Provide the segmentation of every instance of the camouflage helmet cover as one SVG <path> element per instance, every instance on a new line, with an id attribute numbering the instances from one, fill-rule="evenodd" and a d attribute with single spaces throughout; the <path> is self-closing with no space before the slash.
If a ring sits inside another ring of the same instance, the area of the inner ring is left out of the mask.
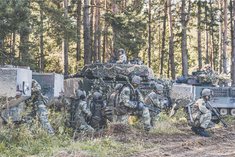
<path id="1" fill-rule="evenodd" d="M 76 91 L 76 97 L 81 98 L 82 97 L 86 97 L 86 92 L 79 89 L 77 90 Z"/>
<path id="2" fill-rule="evenodd" d="M 132 84 L 136 84 L 139 85 L 141 83 L 142 79 L 142 78 L 136 75 L 134 77 L 133 75 L 131 82 Z"/>
<path id="3" fill-rule="evenodd" d="M 210 96 L 212 94 L 210 89 L 203 89 L 201 93 L 201 94 L 203 97 L 206 96 Z"/>
<path id="4" fill-rule="evenodd" d="M 41 85 L 34 79 L 32 79 L 32 84 L 31 88 L 32 92 L 37 92 L 41 90 Z"/>
<path id="5" fill-rule="evenodd" d="M 93 99 L 96 100 L 101 100 L 102 98 L 102 94 L 99 92 L 94 92 L 93 95 Z"/>
<path id="6" fill-rule="evenodd" d="M 124 49 L 120 48 L 119 50 L 118 48 L 118 53 L 122 52 L 121 53 L 121 54 L 125 54 L 126 53 Z"/>
<path id="7" fill-rule="evenodd" d="M 152 83 L 151 85 L 153 89 L 159 92 L 160 93 L 162 93 L 164 89 L 163 85 L 156 83 Z"/>

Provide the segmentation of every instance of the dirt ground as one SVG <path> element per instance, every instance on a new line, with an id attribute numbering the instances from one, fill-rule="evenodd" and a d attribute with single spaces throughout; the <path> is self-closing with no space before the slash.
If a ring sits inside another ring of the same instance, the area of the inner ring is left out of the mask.
<path id="1" fill-rule="evenodd" d="M 235 124 L 230 124 L 228 128 L 223 128 L 222 126 L 214 128 L 209 130 L 211 137 L 201 137 L 197 135 L 192 132 L 189 126 L 185 125 L 179 127 L 180 133 L 175 134 L 171 135 L 163 134 L 139 132 L 138 130 L 131 130 L 133 129 L 127 130 L 123 128 L 115 128 L 110 130 L 106 135 L 110 136 L 116 141 L 127 144 L 132 143 L 141 143 L 147 147 L 134 153 L 126 155 L 124 154 L 115 155 L 113 156 L 130 157 L 235 157 Z M 56 157 L 89 157 L 94 156 L 84 155 L 80 152 L 73 154 L 68 155 L 68 152 L 64 153 L 60 152 L 62 153 L 56 155 Z M 119 130 L 125 130 L 127 131 L 121 131 Z"/>
<path id="2" fill-rule="evenodd" d="M 132 155 L 132 156 L 145 157 L 162 157 L 166 156 L 173 157 L 225 157 L 235 157 L 235 125 L 230 125 L 227 129 L 223 128 L 216 128 L 209 130 L 211 137 L 208 138 L 204 137 L 200 137 L 196 135 L 191 131 L 189 127 L 183 128 L 181 130 L 184 134 L 172 135 L 166 135 L 151 137 L 146 136 L 147 139 L 151 141 L 151 143 L 155 143 L 155 146 L 151 148 Z"/>

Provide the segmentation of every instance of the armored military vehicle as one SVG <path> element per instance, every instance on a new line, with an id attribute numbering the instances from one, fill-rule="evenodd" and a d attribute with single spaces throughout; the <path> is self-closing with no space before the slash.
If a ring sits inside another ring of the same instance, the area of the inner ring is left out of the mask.
<path id="1" fill-rule="evenodd" d="M 131 77 L 131 76 L 136 75 L 140 76 L 142 79 L 141 87 L 140 87 L 143 93 L 143 94 L 147 94 L 150 89 L 150 81 L 154 81 L 154 74 L 152 70 L 145 65 L 131 64 L 125 64 L 107 63 L 103 64 L 99 63 L 93 63 L 95 64 L 91 64 L 84 66 L 80 73 L 70 76 L 70 78 L 65 81 L 65 95 L 70 96 L 74 95 L 74 90 L 76 89 L 67 89 L 67 86 L 71 86 L 81 88 L 85 90 L 87 92 L 89 92 L 93 90 L 104 90 L 105 92 L 109 92 L 106 90 L 110 90 L 113 89 L 116 84 L 119 83 L 127 83 Z"/>
<path id="2" fill-rule="evenodd" d="M 222 87 L 208 86 L 202 85 L 204 86 L 198 86 L 186 84 L 181 84 L 177 83 L 173 85 L 171 93 L 171 98 L 175 100 L 183 101 L 185 102 L 179 102 L 179 105 L 184 106 L 191 100 L 198 100 L 196 99 L 200 98 L 201 94 L 200 94 L 203 89 L 207 88 L 212 90 L 212 94 L 211 105 L 216 108 L 219 109 L 221 115 L 225 115 L 230 114 L 233 116 L 235 116 L 235 87 Z"/>
<path id="3" fill-rule="evenodd" d="M 28 67 L 24 68 L 19 67 L 7 66 L 2 66 L 4 67 L 0 67 L 0 109 L 2 108 L 6 108 L 13 107 L 23 101 L 27 99 L 31 96 L 31 88 L 32 76 L 32 72 Z"/>
<path id="4" fill-rule="evenodd" d="M 75 96 L 75 90 L 79 88 L 85 90 L 88 94 L 87 98 L 88 100 L 88 104 L 93 104 L 92 96 L 94 92 L 101 92 L 103 96 L 103 100 L 106 101 L 107 99 L 106 105 L 106 109 L 101 108 L 97 110 L 105 110 L 105 111 L 99 112 L 105 115 L 98 116 L 94 115 L 97 117 L 106 117 L 104 116 L 110 113 L 104 113 L 106 110 L 107 108 L 112 110 L 112 107 L 115 106 L 112 102 L 111 94 L 115 86 L 120 83 L 123 84 L 130 84 L 131 76 L 137 75 L 141 77 L 142 79 L 140 86 L 141 91 L 144 96 L 152 91 L 151 81 L 156 81 L 154 75 L 153 70 L 142 64 L 130 64 L 132 63 L 127 64 L 107 63 L 103 64 L 99 63 L 95 63 L 84 66 L 80 73 L 78 73 L 65 80 L 65 96 L 70 97 Z M 102 121 L 102 119 L 94 119 L 98 123 L 98 121 Z M 91 107 L 90 106 L 91 110 L 95 107 Z M 91 124 L 93 123 L 91 118 Z M 107 116 L 106 118 L 110 120 Z"/>

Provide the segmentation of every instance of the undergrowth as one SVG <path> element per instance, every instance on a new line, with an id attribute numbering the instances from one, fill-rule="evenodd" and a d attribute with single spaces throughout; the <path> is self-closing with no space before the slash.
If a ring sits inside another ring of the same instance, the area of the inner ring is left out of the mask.
<path id="1" fill-rule="evenodd" d="M 73 132 L 65 127 L 64 114 L 60 112 L 52 112 L 50 115 L 51 123 L 55 131 L 55 135 L 49 135 L 41 128 L 39 124 L 36 119 L 32 125 L 27 124 L 23 124 L 16 126 L 12 124 L 3 127 L 0 131 L 0 157 L 22 157 L 29 156 L 44 157 L 53 156 L 57 157 L 76 156 L 102 156 L 100 157 L 111 156 L 113 157 L 118 156 L 129 156 L 148 148 L 152 147 L 153 143 L 149 142 L 146 142 L 145 138 L 151 137 L 160 134 L 160 135 L 164 134 L 168 135 L 175 134 L 180 134 L 183 132 L 177 128 L 178 125 L 186 124 L 186 120 L 183 115 L 183 111 L 179 111 L 173 118 L 169 118 L 166 114 L 162 113 L 160 115 L 156 121 L 156 127 L 151 131 L 147 134 L 143 133 L 143 129 L 140 129 L 139 125 L 132 124 L 133 126 L 120 125 L 112 124 L 104 131 L 99 136 L 95 135 L 93 136 L 80 135 L 75 141 L 73 138 Z M 124 138 L 123 140 L 120 138 Z M 138 121 L 134 122 L 137 123 Z"/>

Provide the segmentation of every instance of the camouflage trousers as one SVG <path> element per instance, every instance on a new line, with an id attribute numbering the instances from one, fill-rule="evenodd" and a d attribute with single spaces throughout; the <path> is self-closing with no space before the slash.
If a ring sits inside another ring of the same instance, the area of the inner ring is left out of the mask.
<path id="1" fill-rule="evenodd" d="M 212 121 L 211 123 L 212 116 L 211 112 L 208 112 L 204 114 L 198 114 L 200 113 L 193 114 L 193 118 L 195 119 L 194 122 L 195 126 L 199 126 L 205 129 L 208 128 L 212 127 L 213 125 Z"/>
<path id="2" fill-rule="evenodd" d="M 53 134 L 54 134 L 54 131 L 50 123 L 49 124 L 48 116 L 48 112 L 45 105 L 42 103 L 38 104 L 36 105 L 38 105 L 36 113 L 42 126 L 45 130 L 47 130 L 48 133 Z"/>
<path id="3" fill-rule="evenodd" d="M 95 130 L 89 125 L 85 123 L 85 124 L 80 125 L 80 127 L 78 129 L 79 131 L 85 133 L 85 132 L 88 133 L 93 133 Z"/>
<path id="4" fill-rule="evenodd" d="M 137 116 L 139 118 L 140 118 L 144 125 L 145 130 L 150 130 L 151 126 L 151 120 L 150 113 L 148 108 L 144 107 L 143 109 L 139 111 L 135 109 L 128 109 L 127 107 L 126 112 L 126 114 L 118 115 L 116 115 L 116 117 L 114 121 L 122 123 L 126 123 L 127 124 L 128 122 L 129 114 Z"/>

